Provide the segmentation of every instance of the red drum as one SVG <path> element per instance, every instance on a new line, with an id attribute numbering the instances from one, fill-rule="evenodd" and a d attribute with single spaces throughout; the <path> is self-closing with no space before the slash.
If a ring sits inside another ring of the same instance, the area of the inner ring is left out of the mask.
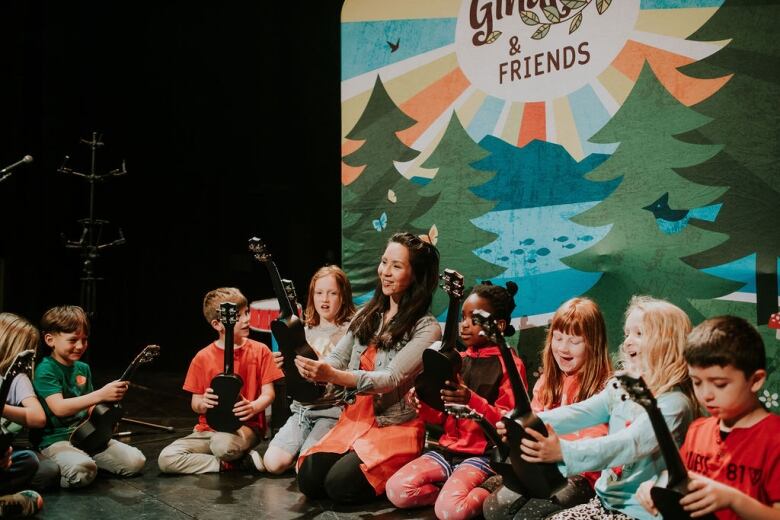
<path id="1" fill-rule="evenodd" d="M 251 302 L 250 307 L 250 328 L 256 331 L 263 332 L 271 332 L 271 322 L 280 316 L 279 304 L 277 298 L 271 298 Z M 297 314 L 300 316 L 302 312 L 302 306 L 298 304 Z"/>

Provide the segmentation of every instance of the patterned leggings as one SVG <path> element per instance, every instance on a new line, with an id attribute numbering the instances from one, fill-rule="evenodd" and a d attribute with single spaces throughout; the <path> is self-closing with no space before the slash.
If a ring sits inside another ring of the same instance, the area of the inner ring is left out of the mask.
<path id="1" fill-rule="evenodd" d="M 464 520 L 481 515 L 483 502 L 490 493 L 487 489 L 479 487 L 487 478 L 494 474 L 485 457 L 470 457 L 454 467 L 440 454 L 434 451 L 430 451 L 405 465 L 388 480 L 386 487 L 386 493 L 389 500 L 398 508 L 408 508 L 435 505 L 436 518 L 445 518 L 449 520 Z"/>
<path id="2" fill-rule="evenodd" d="M 585 504 L 561 511 L 549 517 L 549 520 L 631 520 L 631 517 L 624 514 L 606 509 L 602 504 L 599 498 L 595 497 Z"/>

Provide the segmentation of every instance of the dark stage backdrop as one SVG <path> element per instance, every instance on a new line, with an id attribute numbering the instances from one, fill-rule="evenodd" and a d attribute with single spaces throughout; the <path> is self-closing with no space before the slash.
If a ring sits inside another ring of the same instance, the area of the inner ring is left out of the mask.
<path id="1" fill-rule="evenodd" d="M 249 236 L 260 235 L 270 247 L 284 276 L 292 278 L 303 296 L 310 274 L 323 263 L 340 261 L 339 2 L 73 2 L 19 0 L 0 3 L 0 72 L 0 165 L 5 166 L 30 153 L 36 160 L 0 184 L 2 310 L 22 314 L 37 323 L 46 307 L 64 303 L 78 303 L 81 260 L 77 251 L 64 249 L 60 233 L 77 240 L 80 228 L 76 221 L 88 215 L 88 184 L 81 179 L 56 172 L 66 154 L 71 168 L 89 172 L 89 149 L 78 141 L 99 131 L 105 144 L 98 153 L 98 174 L 118 167 L 126 158 L 128 174 L 96 186 L 96 216 L 112 221 L 101 240 L 114 240 L 121 226 L 128 244 L 105 251 L 96 267 L 105 280 L 98 286 L 97 313 L 93 328 L 90 363 L 99 367 L 121 367 L 146 343 L 160 343 L 164 352 L 155 367 L 184 372 L 194 352 L 214 338 L 201 314 L 201 300 L 206 290 L 223 285 L 239 286 L 251 300 L 273 296 L 266 270 L 251 260 L 246 245 Z"/>

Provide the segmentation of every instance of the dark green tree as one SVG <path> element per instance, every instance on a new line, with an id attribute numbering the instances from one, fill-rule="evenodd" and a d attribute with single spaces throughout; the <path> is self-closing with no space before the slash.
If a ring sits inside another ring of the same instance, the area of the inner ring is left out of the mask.
<path id="1" fill-rule="evenodd" d="M 756 288 L 757 292 L 756 322 L 765 325 L 770 315 L 778 310 L 778 287 L 777 262 L 780 255 L 780 233 L 775 226 L 780 219 L 780 104 L 780 44 L 777 35 L 777 22 L 780 18 L 780 3 L 748 0 L 726 0 L 709 21 L 689 39 L 716 41 L 731 39 L 725 47 L 712 55 L 683 69 L 686 74 L 703 78 L 716 78 L 734 74 L 721 90 L 694 108 L 714 120 L 684 137 L 695 142 L 724 144 L 723 151 L 711 160 L 681 173 L 696 182 L 730 187 L 718 200 L 724 204 L 715 222 L 701 224 L 702 228 L 723 232 L 729 239 L 706 251 L 699 252 L 688 259 L 691 264 L 701 268 L 723 264 L 755 253 Z"/>
<path id="2" fill-rule="evenodd" d="M 595 206 L 571 219 L 580 224 L 593 227 L 612 226 L 606 236 L 592 247 L 561 260 L 577 270 L 604 273 L 588 294 L 600 304 L 607 320 L 610 344 L 616 348 L 622 336 L 622 314 L 630 297 L 635 294 L 646 294 L 669 300 L 684 309 L 695 322 L 703 317 L 690 303 L 691 299 L 719 297 L 736 289 L 739 284 L 711 276 L 687 264 L 683 258 L 718 245 L 726 239 L 725 235 L 703 230 L 693 220 L 679 232 L 669 233 L 662 230 L 664 217 L 674 219 L 681 215 L 680 211 L 709 204 L 723 192 L 722 188 L 693 183 L 678 174 L 676 169 L 692 166 L 712 158 L 719 150 L 720 146 L 691 144 L 674 137 L 704 125 L 709 119 L 686 107 L 666 91 L 646 63 L 631 93 L 615 116 L 589 140 L 595 143 L 620 143 L 614 154 L 586 176 L 589 180 L 605 182 L 621 177 L 621 182 L 611 195 Z M 664 193 L 669 193 L 668 206 L 677 210 L 658 214 L 646 209 Z"/>
<path id="3" fill-rule="evenodd" d="M 502 274 L 506 269 L 488 262 L 475 255 L 473 251 L 495 240 L 497 234 L 480 229 L 470 221 L 492 210 L 496 203 L 476 196 L 470 189 L 489 181 L 496 173 L 473 168 L 472 164 L 490 154 L 474 142 L 463 127 L 454 111 L 440 141 L 431 155 L 423 163 L 420 167 L 438 170 L 432 181 L 419 190 L 418 194 L 423 197 L 423 206 L 429 209 L 412 223 L 414 227 L 430 230 L 435 225 L 436 245 L 440 252 L 442 269 L 446 267 L 454 269 L 464 275 L 466 286 L 471 286 L 478 282 Z M 439 290 L 434 297 L 433 310 L 437 315 L 446 309 L 448 300 L 447 295 Z"/>
<path id="4" fill-rule="evenodd" d="M 415 124 L 414 120 L 402 112 L 389 96 L 378 76 L 363 113 L 346 137 L 363 143 L 358 149 L 343 158 L 345 165 L 363 168 L 358 177 L 346 187 L 342 205 L 345 214 L 342 230 L 344 240 L 342 246 L 344 267 L 350 277 L 354 290 L 358 294 L 372 290 L 375 284 L 378 259 L 388 239 L 397 231 L 420 232 L 409 225 L 418 214 L 420 199 L 416 192 L 418 187 L 398 172 L 394 163 L 411 161 L 420 153 L 408 147 L 397 137 L 397 133 Z"/>

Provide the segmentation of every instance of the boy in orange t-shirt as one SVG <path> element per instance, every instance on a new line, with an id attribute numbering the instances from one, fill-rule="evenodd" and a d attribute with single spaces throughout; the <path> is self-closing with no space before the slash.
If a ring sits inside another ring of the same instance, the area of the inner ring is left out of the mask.
<path id="1" fill-rule="evenodd" d="M 218 334 L 218 339 L 198 352 L 192 360 L 182 389 L 192 393 L 191 406 L 193 411 L 199 414 L 199 419 L 192 434 L 177 440 L 163 449 L 158 458 L 160 470 L 166 473 L 195 474 L 215 472 L 238 468 L 256 472 L 264 471 L 261 455 L 254 448 L 263 436 L 266 428 L 264 411 L 274 400 L 273 382 L 283 377 L 281 370 L 276 367 L 270 350 L 262 343 L 249 339 L 249 313 L 247 300 L 237 288 L 218 288 L 206 294 L 203 304 L 204 316 Z M 208 426 L 205 415 L 207 410 L 217 405 L 218 398 L 210 386 L 212 379 L 224 371 L 224 350 L 225 328 L 219 319 L 219 304 L 225 302 L 235 303 L 238 308 L 238 321 L 234 329 L 234 373 L 241 377 L 243 383 L 238 400 L 232 411 L 244 423 L 235 433 L 217 432 Z"/>

